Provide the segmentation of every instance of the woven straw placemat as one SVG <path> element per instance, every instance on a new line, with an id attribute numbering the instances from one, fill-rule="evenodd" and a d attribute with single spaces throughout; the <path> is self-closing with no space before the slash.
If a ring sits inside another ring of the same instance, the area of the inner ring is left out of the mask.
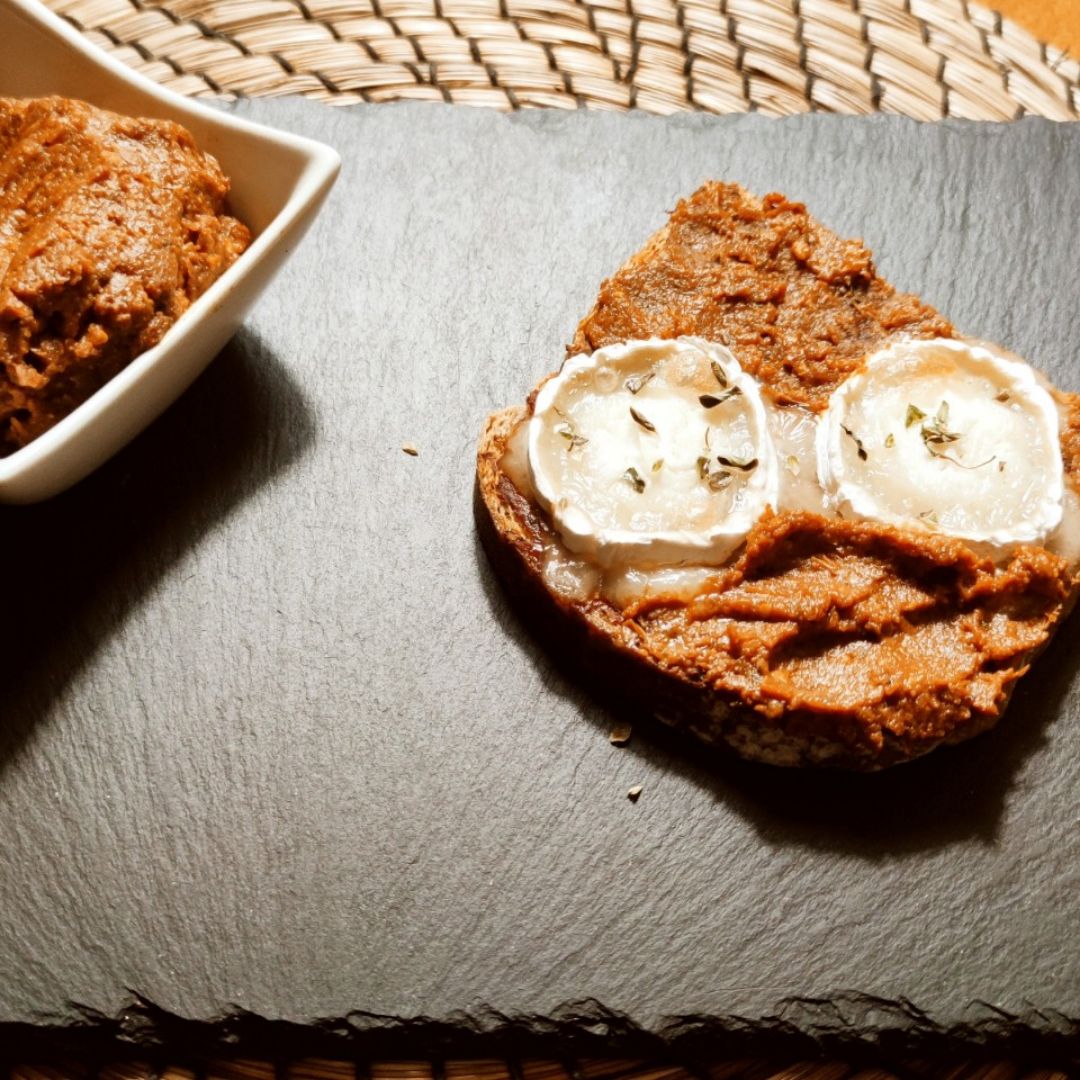
<path id="1" fill-rule="evenodd" d="M 963 0 L 521 0 L 46 0 L 51 7 L 127 63 L 179 92 L 201 96 L 299 94 L 338 103 L 431 100 L 509 109 L 524 107 L 639 109 L 662 114 L 678 111 L 797 113 L 815 109 L 860 114 L 881 110 L 927 120 L 950 116 L 998 121 L 1029 113 L 1059 120 L 1077 119 L 1080 108 L 1080 63 L 982 6 Z"/>
<path id="2" fill-rule="evenodd" d="M 440 1080 L 1069 1080 L 1069 1074 L 1051 1069 L 1023 1069 L 1008 1063 L 950 1064 L 911 1063 L 900 1072 L 837 1062 L 801 1062 L 789 1063 L 742 1060 L 705 1065 L 691 1073 L 679 1065 L 623 1060 L 595 1060 L 565 1063 L 527 1060 L 516 1063 L 512 1072 L 503 1061 L 447 1061 L 434 1070 L 431 1063 L 399 1061 L 369 1064 L 360 1069 L 352 1062 L 313 1059 L 276 1063 L 246 1059 L 220 1060 L 193 1067 L 189 1064 L 173 1066 L 134 1061 L 111 1064 L 89 1070 L 82 1064 L 19 1065 L 10 1072 L 10 1080 L 432 1080 L 437 1074 Z"/>

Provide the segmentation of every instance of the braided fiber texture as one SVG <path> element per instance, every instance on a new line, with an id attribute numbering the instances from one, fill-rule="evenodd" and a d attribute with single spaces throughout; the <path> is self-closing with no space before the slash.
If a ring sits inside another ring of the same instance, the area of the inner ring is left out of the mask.
<path id="1" fill-rule="evenodd" d="M 965 0 L 425 0 L 47 0 L 49 6 L 125 62 L 176 91 L 197 96 L 298 94 L 335 103 L 429 100 L 508 109 L 528 107 L 639 109 L 658 114 L 681 111 L 795 113 L 818 110 L 861 115 L 879 110 L 929 120 L 948 116 L 999 121 L 1030 113 L 1062 121 L 1080 117 L 1080 63 L 995 13 Z"/>
<path id="2" fill-rule="evenodd" d="M 215 1060 L 195 1067 L 188 1063 L 172 1065 L 133 1060 L 105 1064 L 92 1069 L 83 1064 L 68 1062 L 16 1066 L 10 1073 L 10 1080 L 430 1080 L 439 1072 L 444 1080 L 563 1080 L 1068 1080 L 1067 1073 L 1048 1069 L 1023 1069 L 1008 1063 L 909 1064 L 901 1073 L 870 1066 L 831 1061 L 799 1062 L 736 1060 L 704 1066 L 691 1073 L 681 1066 L 624 1060 L 605 1060 L 568 1062 L 522 1061 L 510 1067 L 503 1061 L 446 1061 L 435 1068 L 428 1062 L 382 1062 L 359 1066 L 354 1062 L 314 1059 L 292 1062 L 248 1060 Z"/>

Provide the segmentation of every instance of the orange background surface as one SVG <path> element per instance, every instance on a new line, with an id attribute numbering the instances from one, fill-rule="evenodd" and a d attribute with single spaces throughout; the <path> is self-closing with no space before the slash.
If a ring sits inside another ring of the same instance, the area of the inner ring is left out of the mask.
<path id="1" fill-rule="evenodd" d="M 1075 57 L 1080 58 L 1080 0 L 984 0 L 987 6 L 994 8 L 1032 32 L 1039 39 L 1069 51 Z"/>

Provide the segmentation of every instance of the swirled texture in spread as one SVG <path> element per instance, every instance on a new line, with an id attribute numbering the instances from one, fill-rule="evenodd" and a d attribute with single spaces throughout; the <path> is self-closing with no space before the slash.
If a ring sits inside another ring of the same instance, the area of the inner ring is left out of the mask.
<path id="1" fill-rule="evenodd" d="M 216 161 L 199 150 L 186 129 L 170 121 L 126 118 L 70 99 L 54 97 L 30 100 L 0 99 L 0 454 L 11 453 L 53 426 L 142 352 L 157 344 L 176 319 L 233 263 L 251 241 L 248 229 L 225 210 L 229 184 Z"/>

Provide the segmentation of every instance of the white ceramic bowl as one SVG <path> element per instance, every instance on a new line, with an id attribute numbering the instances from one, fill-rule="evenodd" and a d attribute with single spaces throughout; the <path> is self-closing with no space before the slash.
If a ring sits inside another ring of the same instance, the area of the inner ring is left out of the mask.
<path id="1" fill-rule="evenodd" d="M 29 97 L 60 94 L 128 115 L 174 119 L 189 129 L 200 147 L 218 159 L 232 183 L 230 200 L 233 212 L 253 230 L 253 244 L 221 278 L 180 317 L 158 346 L 144 353 L 62 421 L 21 450 L 0 460 L 0 502 L 24 503 L 48 498 L 77 482 L 121 448 L 182 393 L 236 331 L 251 304 L 299 242 L 337 176 L 341 162 L 336 152 L 325 145 L 240 120 L 167 91 L 108 57 L 36 0 L 0 0 L 0 96 Z"/>

